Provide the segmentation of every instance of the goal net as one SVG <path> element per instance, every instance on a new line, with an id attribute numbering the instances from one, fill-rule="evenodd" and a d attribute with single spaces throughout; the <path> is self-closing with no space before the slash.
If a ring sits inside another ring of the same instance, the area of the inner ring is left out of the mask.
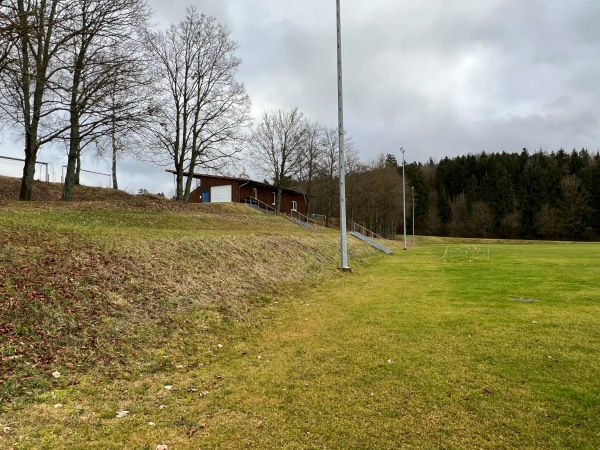
<path id="1" fill-rule="evenodd" d="M 445 262 L 490 262 L 490 254 L 489 247 L 480 247 L 476 245 L 470 245 L 472 246 L 458 247 L 446 247 L 443 254 L 442 259 Z"/>

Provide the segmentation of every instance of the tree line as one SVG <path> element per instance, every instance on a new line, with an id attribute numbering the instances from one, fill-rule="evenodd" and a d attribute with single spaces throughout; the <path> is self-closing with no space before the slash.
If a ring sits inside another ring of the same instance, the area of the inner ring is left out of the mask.
<path id="1" fill-rule="evenodd" d="M 360 161 L 350 136 L 346 136 L 346 193 L 347 215 L 350 225 L 357 222 L 383 236 L 390 237 L 403 232 L 403 218 L 406 211 L 407 228 L 411 233 L 413 222 L 417 234 L 465 237 L 531 239 L 596 239 L 600 234 L 600 154 L 582 150 L 538 151 L 531 153 L 525 148 L 519 153 L 482 153 L 446 158 L 436 163 L 431 159 L 425 163 L 415 162 L 404 164 L 404 205 L 402 167 L 393 154 L 383 155 L 368 164 Z M 339 151 L 337 130 L 307 120 L 296 107 L 287 111 L 267 112 L 255 130 L 251 141 L 256 165 L 278 189 L 293 188 L 305 193 L 310 213 L 324 216 L 326 225 L 335 224 L 339 214 Z"/>
<path id="2" fill-rule="evenodd" d="M 472 154 L 423 163 L 414 162 L 405 164 L 406 218 L 409 235 L 414 221 L 417 234 L 463 237 L 525 239 L 597 239 L 600 235 L 600 153 L 592 153 L 585 149 L 568 152 L 562 149 L 550 152 L 541 150 L 531 153 L 525 148 L 519 153 L 488 153 Z M 402 168 L 394 155 L 388 154 L 369 164 L 351 164 L 347 179 L 349 217 L 386 236 L 402 232 L 403 209 L 402 202 Z M 328 198 L 323 187 L 329 182 L 323 173 L 315 184 L 317 196 L 312 200 L 315 210 L 325 211 Z M 337 200 L 334 200 L 333 215 L 337 214 Z"/>
<path id="3" fill-rule="evenodd" d="M 189 6 L 183 20 L 163 30 L 150 25 L 152 14 L 145 0 L 0 0 L 0 121 L 22 137 L 24 162 L 20 199 L 31 200 L 35 167 L 40 148 L 51 143 L 64 145 L 67 161 L 62 198 L 70 201 L 73 187 L 79 183 L 82 152 L 93 152 L 111 160 L 113 187 L 118 189 L 117 160 L 124 153 L 173 167 L 176 173 L 176 200 L 188 201 L 193 179 L 186 174 L 201 170 L 221 171 L 234 160 L 245 161 L 278 190 L 278 206 L 283 188 L 296 188 L 305 193 L 310 213 L 322 215 L 329 226 L 339 217 L 339 130 L 310 120 L 297 107 L 265 112 L 255 125 L 250 115 L 251 101 L 243 83 L 236 79 L 241 60 L 235 56 L 237 45 L 227 27 Z M 401 229 L 404 217 L 421 234 L 482 237 L 564 239 L 590 239 L 600 235 L 600 156 L 586 150 L 507 153 L 485 153 L 405 165 L 406 206 L 402 202 L 402 169 L 394 155 L 383 155 L 369 163 L 361 162 L 348 134 L 345 148 L 347 171 L 346 192 L 349 221 L 361 223 L 379 234 L 391 237 Z"/>
<path id="4" fill-rule="evenodd" d="M 250 161 L 255 172 L 260 174 L 277 189 L 277 211 L 280 205 L 282 190 L 287 188 L 294 189 L 304 193 L 309 212 L 323 217 L 326 226 L 339 226 L 339 169 L 340 154 L 338 129 L 310 120 L 296 106 L 287 110 L 267 111 L 254 129 L 249 141 Z M 381 235 L 393 237 L 402 221 L 402 179 L 396 163 L 383 156 L 370 163 L 361 162 L 351 136 L 345 131 L 346 193 L 347 217 L 351 224 L 357 222 Z M 408 208 L 412 207 L 412 200 L 408 199 Z"/>
<path id="5" fill-rule="evenodd" d="M 415 169 L 415 176 L 425 182 L 428 189 L 422 193 L 427 195 L 428 212 L 417 218 L 426 232 L 457 236 L 543 239 L 592 239 L 600 234 L 600 155 L 584 149 L 568 152 L 562 149 L 549 152 L 541 150 L 531 153 L 525 148 L 519 153 L 484 153 L 444 159 L 436 164 L 418 165 Z"/>
<path id="6" fill-rule="evenodd" d="M 188 8 L 184 19 L 165 30 L 150 26 L 152 14 L 145 0 L 0 0 L 0 120 L 22 139 L 25 161 L 19 199 L 31 200 L 36 161 L 41 148 L 52 143 L 63 145 L 68 158 L 62 198 L 69 201 L 74 186 L 79 183 L 82 152 L 89 151 L 111 159 L 113 187 L 117 188 L 117 158 L 124 152 L 134 153 L 138 157 L 175 167 L 177 174 L 177 199 L 185 201 L 189 195 L 191 179 L 185 182 L 184 172 L 194 172 L 196 167 L 218 169 L 231 157 L 243 149 L 250 124 L 250 100 L 243 84 L 235 79 L 240 60 L 234 55 L 237 47 L 228 28 L 192 7 Z"/>

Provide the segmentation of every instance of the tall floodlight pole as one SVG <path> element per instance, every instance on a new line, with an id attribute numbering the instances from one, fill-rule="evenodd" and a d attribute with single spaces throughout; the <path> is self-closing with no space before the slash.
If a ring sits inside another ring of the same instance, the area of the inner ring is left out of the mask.
<path id="1" fill-rule="evenodd" d="M 404 233 L 403 238 L 404 236 L 403 243 L 403 250 L 407 250 L 406 231 L 406 216 L 405 181 L 405 161 L 404 157 L 405 149 L 401 148 L 400 150 L 402 154 L 402 181 L 403 203 L 403 229 Z"/>
<path id="2" fill-rule="evenodd" d="M 341 269 L 344 271 L 349 271 L 347 251 L 346 218 L 345 174 L 344 130 L 343 111 L 343 94 L 342 71 L 342 58 L 341 35 L 341 15 L 340 0 L 337 0 L 337 60 L 338 82 L 338 123 L 339 145 L 339 160 L 340 172 L 339 176 L 340 204 L 340 228 L 341 250 Z"/>
<path id="3" fill-rule="evenodd" d="M 411 187 L 412 195 L 412 215 L 413 235 L 413 246 L 416 246 L 415 233 L 415 211 L 414 192 L 414 187 Z"/>

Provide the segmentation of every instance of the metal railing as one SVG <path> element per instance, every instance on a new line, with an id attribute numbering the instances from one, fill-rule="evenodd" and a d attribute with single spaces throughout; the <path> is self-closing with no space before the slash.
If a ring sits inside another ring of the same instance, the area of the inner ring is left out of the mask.
<path id="1" fill-rule="evenodd" d="M 112 174 L 110 174 L 98 172 L 82 169 L 80 169 L 80 172 L 91 173 L 91 174 L 100 175 L 108 177 L 108 187 L 112 187 Z M 61 182 L 64 183 L 65 181 L 65 171 L 67 168 L 67 166 L 63 164 L 61 171 Z"/>
<path id="2" fill-rule="evenodd" d="M 363 226 L 355 222 L 353 225 L 353 231 L 357 232 L 367 237 L 380 239 L 385 240 L 383 237 L 375 233 Z"/>
<path id="3" fill-rule="evenodd" d="M 317 222 L 305 215 L 296 210 L 292 210 L 289 215 L 289 217 L 298 219 L 299 220 L 316 228 L 318 224 L 317 223 Z"/>
<path id="4" fill-rule="evenodd" d="M 250 197 L 249 199 L 243 199 L 243 203 L 253 206 L 257 207 L 270 213 L 276 213 L 276 212 L 275 208 L 261 201 L 254 197 Z"/>

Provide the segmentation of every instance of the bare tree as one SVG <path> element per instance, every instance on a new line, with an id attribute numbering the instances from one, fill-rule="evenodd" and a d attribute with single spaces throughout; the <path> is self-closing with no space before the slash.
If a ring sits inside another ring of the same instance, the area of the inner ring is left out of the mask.
<path id="1" fill-rule="evenodd" d="M 229 29 L 218 23 L 215 18 L 199 14 L 195 8 L 188 8 L 185 19 L 177 25 L 173 25 L 165 32 L 152 33 L 148 40 L 149 49 L 157 64 L 156 70 L 160 82 L 156 88 L 161 98 L 161 107 L 155 111 L 156 124 L 152 127 L 150 143 L 155 150 L 157 163 L 174 164 L 176 173 L 176 198 L 181 201 L 188 201 L 193 178 L 189 175 L 184 187 L 183 180 L 186 172 L 192 174 L 197 166 L 218 170 L 240 151 L 246 141 L 245 129 L 251 125 L 250 108 L 250 99 L 243 85 L 235 80 L 235 76 L 241 60 L 234 56 L 238 44 L 231 39 Z"/>
<path id="2" fill-rule="evenodd" d="M 92 140 L 98 156 L 110 160 L 112 181 L 112 187 L 118 190 L 117 165 L 118 158 L 125 153 L 139 157 L 143 157 L 143 142 L 144 132 L 151 122 L 152 118 L 152 111 L 156 108 L 150 87 L 151 79 L 145 68 L 146 62 L 137 58 L 119 67 L 108 85 L 108 95 L 103 98 L 101 113 L 103 120 Z"/>
<path id="3" fill-rule="evenodd" d="M 319 200 L 325 214 L 326 226 L 329 226 L 335 210 L 339 207 L 338 203 L 339 175 L 339 136 L 337 128 L 326 128 L 322 131 L 320 143 L 321 152 L 319 164 L 318 179 L 319 180 L 317 188 Z M 358 159 L 351 137 L 345 131 L 345 152 L 348 171 L 350 172 L 356 168 Z"/>
<path id="4" fill-rule="evenodd" d="M 303 115 L 295 106 L 288 111 L 281 110 L 270 112 L 265 112 L 261 121 L 256 128 L 252 136 L 251 145 L 255 151 L 253 155 L 256 168 L 272 180 L 273 185 L 277 188 L 276 210 L 279 214 L 281 206 L 282 189 L 289 187 L 292 180 L 299 173 L 307 140 L 307 125 Z"/>
<path id="5" fill-rule="evenodd" d="M 469 225 L 473 236 L 478 237 L 486 238 L 491 235 L 493 224 L 493 212 L 487 203 L 483 201 L 477 201 L 472 204 L 472 211 Z"/>
<path id="6" fill-rule="evenodd" d="M 18 38 L 17 29 L 17 21 L 14 20 L 17 16 L 14 9 L 14 5 L 12 5 L 6 0 L 0 0 L 0 74 L 2 74 L 8 63 L 9 58 Z"/>
<path id="7" fill-rule="evenodd" d="M 300 157 L 299 169 L 297 178 L 303 189 L 307 205 L 308 213 L 311 213 L 311 201 L 314 191 L 314 182 L 322 163 L 324 154 L 323 139 L 323 134 L 326 130 L 320 123 L 307 121 L 305 125 L 306 133 L 305 145 Z"/>
<path id="8" fill-rule="evenodd" d="M 110 132 L 116 136 L 117 123 L 124 121 L 124 111 L 131 109 L 131 94 L 126 105 L 117 101 L 117 90 L 133 92 L 140 87 L 135 82 L 139 79 L 131 76 L 140 62 L 140 53 L 134 44 L 137 31 L 145 28 L 145 22 L 149 15 L 145 0 L 75 0 L 72 5 L 78 11 L 78 15 L 73 15 L 68 25 L 74 38 L 60 56 L 63 61 L 64 69 L 57 78 L 55 88 L 68 111 L 69 132 L 66 138 L 68 143 L 68 160 L 62 199 L 70 201 L 73 186 L 79 183 L 79 172 L 81 168 L 81 151 L 85 145 L 96 142 L 106 129 L 106 125 L 111 124 Z"/>
<path id="9" fill-rule="evenodd" d="M 590 211 L 588 200 L 589 195 L 580 179 L 575 175 L 567 175 L 561 179 L 561 198 L 559 202 L 559 209 L 562 228 L 568 237 L 574 238 L 583 233 Z"/>
<path id="10" fill-rule="evenodd" d="M 20 192 L 20 200 L 32 200 L 32 188 L 38 151 L 42 145 L 55 139 L 69 127 L 57 128 L 51 124 L 52 116 L 59 108 L 54 98 L 48 94 L 48 87 L 59 63 L 57 57 L 74 36 L 64 26 L 70 19 L 73 12 L 70 1 L 64 0 L 5 0 L 2 6 L 8 17 L 9 26 L 14 35 L 14 46 L 4 61 L 5 65 L 0 82 L 0 107 L 13 123 L 21 125 L 23 129 L 25 161 Z"/>
<path id="11" fill-rule="evenodd" d="M 545 203 L 535 215 L 535 223 L 537 231 L 546 239 L 554 239 L 559 236 L 561 227 L 560 214 L 559 210 L 548 203 Z"/>
<path id="12" fill-rule="evenodd" d="M 383 154 L 378 159 L 367 165 L 355 163 L 350 165 L 346 184 L 349 215 L 351 223 L 358 222 L 381 235 L 394 237 L 398 225 L 402 219 L 402 179 L 395 165 L 387 164 Z"/>

